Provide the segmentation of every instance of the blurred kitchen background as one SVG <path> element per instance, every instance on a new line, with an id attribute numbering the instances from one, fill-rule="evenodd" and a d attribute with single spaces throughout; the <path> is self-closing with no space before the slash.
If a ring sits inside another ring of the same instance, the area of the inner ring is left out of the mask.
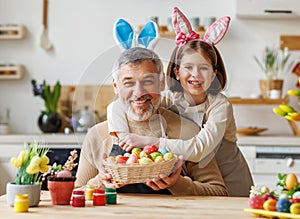
<path id="1" fill-rule="evenodd" d="M 159 26 L 167 26 L 173 7 L 177 6 L 189 17 L 200 17 L 200 25 L 204 25 L 205 18 L 229 15 L 232 19 L 229 29 L 225 37 L 217 46 L 223 57 L 228 75 L 228 84 L 224 94 L 230 97 L 257 97 L 260 93 L 258 80 L 264 79 L 264 74 L 254 60 L 254 55 L 260 56 L 266 46 L 280 46 L 280 35 L 300 35 L 300 5 L 299 1 L 270 0 L 258 1 L 241 0 L 240 2 L 254 2 L 255 6 L 260 9 L 262 2 L 269 3 L 270 8 L 278 3 L 283 9 L 291 4 L 292 10 L 297 10 L 298 16 L 289 15 L 275 15 L 267 19 L 250 11 L 249 14 L 254 16 L 237 17 L 237 14 L 246 15 L 245 11 L 237 5 L 237 0 L 194 0 L 182 1 L 141 0 L 137 1 L 133 0 L 120 1 L 116 0 L 105 1 L 99 0 L 48 0 L 47 37 L 54 47 L 49 50 L 43 49 L 39 43 L 41 38 L 41 28 L 43 20 L 43 0 L 0 0 L 0 25 L 21 24 L 25 27 L 25 36 L 21 39 L 0 40 L 0 64 L 24 65 L 24 73 L 22 77 L 12 80 L 0 79 L 0 113 L 6 115 L 9 108 L 9 124 L 12 134 L 41 133 L 36 122 L 44 104 L 42 99 L 33 96 L 30 80 L 35 79 L 40 82 L 45 79 L 53 86 L 58 79 L 63 86 L 88 86 L 111 85 L 111 79 L 110 74 L 113 62 L 120 52 L 119 48 L 113 38 L 113 25 L 117 18 L 123 17 L 131 23 L 133 27 L 137 29 L 152 17 L 157 17 Z M 292 135 L 292 131 L 286 120 L 272 113 L 272 106 L 236 105 L 234 110 L 238 127 L 252 126 L 269 128 L 263 135 Z M 291 73 L 291 69 L 296 62 L 300 61 L 300 51 L 291 51 L 290 62 L 283 76 L 284 82 L 284 95 L 288 89 L 294 89 L 297 81 L 297 76 Z M 174 36 L 168 37 L 162 36 L 155 49 L 166 63 L 174 47 Z M 81 101 L 86 101 L 95 94 L 90 91 L 78 99 L 77 104 L 84 107 Z M 291 97 L 291 103 L 297 108 L 297 100 Z M 98 94 L 106 96 L 105 92 L 98 90 Z M 106 108 L 99 113 L 103 116 Z"/>

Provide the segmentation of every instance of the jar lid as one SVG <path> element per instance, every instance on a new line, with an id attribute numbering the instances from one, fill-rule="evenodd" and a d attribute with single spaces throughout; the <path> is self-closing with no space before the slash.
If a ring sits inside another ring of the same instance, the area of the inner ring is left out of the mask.
<path id="1" fill-rule="evenodd" d="M 116 188 L 105 188 L 105 191 L 108 192 L 116 192 Z"/>
<path id="2" fill-rule="evenodd" d="M 73 194 L 84 195 L 84 191 L 82 190 L 75 190 L 74 189 Z"/>
<path id="3" fill-rule="evenodd" d="M 104 189 L 96 189 L 95 188 L 94 193 L 103 193 L 104 195 L 105 191 Z"/>

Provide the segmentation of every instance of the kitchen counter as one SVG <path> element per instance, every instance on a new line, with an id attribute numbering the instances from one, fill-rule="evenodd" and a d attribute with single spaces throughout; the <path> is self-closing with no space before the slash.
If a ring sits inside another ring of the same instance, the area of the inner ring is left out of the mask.
<path id="1" fill-rule="evenodd" d="M 269 135 L 260 135 L 262 136 L 256 135 L 252 136 L 238 136 L 238 145 L 241 146 L 255 145 L 256 146 L 300 146 L 300 137 L 295 136 L 291 135 L 289 136 Z"/>
<path id="2" fill-rule="evenodd" d="M 44 142 L 49 145 L 61 145 L 72 144 L 81 145 L 84 139 L 85 135 L 85 133 L 75 134 L 73 133 L 69 134 L 57 133 L 59 134 L 54 133 L 56 134 L 18 134 L 4 135 L 0 135 L 0 146 L 3 145 L 15 145 L 22 144 L 25 142 L 31 142 L 35 140 L 37 141 Z"/>
<path id="3" fill-rule="evenodd" d="M 117 195 L 117 205 L 96 206 L 92 206 L 90 202 L 87 202 L 86 207 L 76 208 L 69 205 L 52 205 L 47 191 L 42 191 L 41 201 L 38 207 L 30 208 L 28 213 L 15 213 L 13 207 L 8 206 L 6 203 L 6 195 L 0 197 L 0 214 L 2 218 L 19 219 L 17 218 L 28 219 L 41 218 L 46 217 L 50 219 L 81 218 L 97 219 L 102 218 L 140 218 L 144 219 L 149 218 L 199 218 L 214 219 L 218 218 L 223 219 L 231 218 L 248 219 L 254 219 L 255 217 L 250 213 L 244 212 L 244 208 L 248 208 L 248 197 L 214 197 L 192 196 L 180 196 L 158 195 L 143 195 L 121 194 Z"/>

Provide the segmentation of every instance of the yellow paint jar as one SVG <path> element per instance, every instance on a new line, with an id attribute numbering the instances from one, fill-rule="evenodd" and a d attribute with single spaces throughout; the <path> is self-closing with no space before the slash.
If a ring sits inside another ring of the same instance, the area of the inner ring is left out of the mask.
<path id="1" fill-rule="evenodd" d="M 93 196 L 94 188 L 93 186 L 90 186 L 86 188 L 85 191 L 85 199 L 88 200 L 93 200 Z"/>
<path id="2" fill-rule="evenodd" d="M 15 212 L 28 212 L 29 206 L 29 201 L 28 194 L 16 194 L 15 197 L 14 204 L 14 208 Z"/>

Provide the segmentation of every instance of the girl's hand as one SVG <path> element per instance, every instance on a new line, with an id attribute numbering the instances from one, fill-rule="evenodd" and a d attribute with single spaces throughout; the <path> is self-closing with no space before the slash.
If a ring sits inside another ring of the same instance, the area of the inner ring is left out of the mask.
<path id="1" fill-rule="evenodd" d="M 152 144 L 159 146 L 159 138 L 147 136 L 142 136 L 132 133 L 118 133 L 119 141 L 119 146 L 124 150 L 128 152 L 132 150 L 134 147 L 142 148 L 147 145 Z"/>
<path id="2" fill-rule="evenodd" d="M 183 158 L 184 157 L 180 156 L 177 163 L 176 162 L 175 168 L 173 172 L 170 176 L 168 176 L 161 174 L 160 178 L 156 178 L 151 181 L 147 182 L 146 181 L 146 185 L 156 191 L 159 190 L 163 189 L 167 189 L 173 186 L 179 180 L 181 171 L 182 169 Z"/>

